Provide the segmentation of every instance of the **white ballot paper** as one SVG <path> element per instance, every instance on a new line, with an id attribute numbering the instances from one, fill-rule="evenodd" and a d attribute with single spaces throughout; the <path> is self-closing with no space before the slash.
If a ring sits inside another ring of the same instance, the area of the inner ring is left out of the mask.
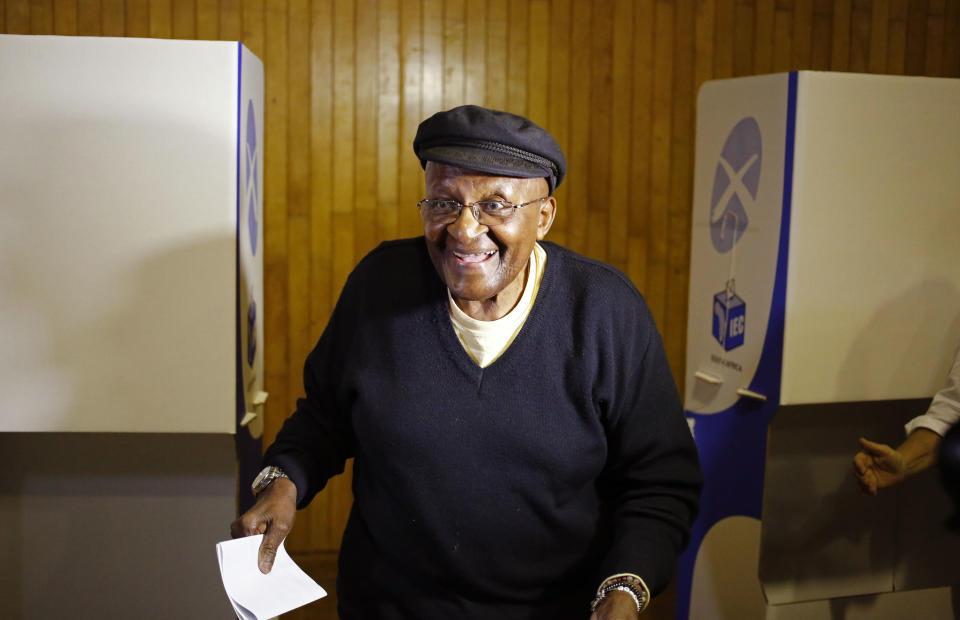
<path id="1" fill-rule="evenodd" d="M 282 542 L 278 549 L 273 568 L 269 574 L 262 574 L 258 567 L 258 550 L 264 535 L 258 535 L 220 542 L 216 546 L 222 579 L 230 602 L 241 620 L 266 620 L 297 608 L 327 595 L 326 591 L 315 582 L 296 565 L 285 549 Z"/>

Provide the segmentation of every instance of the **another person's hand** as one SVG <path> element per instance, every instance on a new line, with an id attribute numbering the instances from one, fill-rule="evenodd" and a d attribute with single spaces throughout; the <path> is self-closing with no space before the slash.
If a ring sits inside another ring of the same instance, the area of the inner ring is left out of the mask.
<path id="1" fill-rule="evenodd" d="M 638 620 L 639 616 L 636 603 L 632 596 L 622 591 L 614 591 L 609 593 L 606 597 L 597 607 L 590 617 L 590 620 Z"/>
<path id="2" fill-rule="evenodd" d="M 277 478 L 258 494 L 256 504 L 242 516 L 231 524 L 231 534 L 233 538 L 264 534 L 258 556 L 258 565 L 261 572 L 269 573 L 272 568 L 278 548 L 291 529 L 295 521 L 297 492 L 295 485 L 287 478 Z"/>
<path id="3" fill-rule="evenodd" d="M 854 472 L 858 482 L 864 492 L 876 495 L 879 489 L 889 487 L 902 481 L 906 476 L 906 461 L 902 454 L 888 445 L 873 442 L 864 438 L 860 438 L 861 451 L 854 456 Z"/>

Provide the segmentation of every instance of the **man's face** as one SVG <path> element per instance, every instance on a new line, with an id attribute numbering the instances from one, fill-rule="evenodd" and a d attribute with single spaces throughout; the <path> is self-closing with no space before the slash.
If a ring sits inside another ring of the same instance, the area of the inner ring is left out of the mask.
<path id="1" fill-rule="evenodd" d="M 536 241 L 544 238 L 552 223 L 555 212 L 555 202 L 552 198 L 517 209 L 509 220 L 495 225 L 479 224 L 471 209 L 463 208 L 457 220 L 447 224 L 424 223 L 424 232 L 431 260 L 459 306 L 472 316 L 489 320 L 502 316 L 514 306 L 523 290 L 525 269 Z M 448 199 L 470 204 L 480 200 L 499 199 L 515 204 L 521 204 L 548 195 L 548 184 L 544 178 L 529 179 L 497 176 L 428 161 L 425 171 L 427 199 Z"/>

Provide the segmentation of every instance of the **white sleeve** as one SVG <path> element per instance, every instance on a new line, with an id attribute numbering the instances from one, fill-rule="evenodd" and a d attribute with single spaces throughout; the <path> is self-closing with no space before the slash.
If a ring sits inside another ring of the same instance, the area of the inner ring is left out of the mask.
<path id="1" fill-rule="evenodd" d="M 948 376 L 946 386 L 935 395 L 926 413 L 911 420 L 905 427 L 907 436 L 918 428 L 926 428 L 943 436 L 950 427 L 960 420 L 960 350 L 958 350 L 953 366 Z"/>

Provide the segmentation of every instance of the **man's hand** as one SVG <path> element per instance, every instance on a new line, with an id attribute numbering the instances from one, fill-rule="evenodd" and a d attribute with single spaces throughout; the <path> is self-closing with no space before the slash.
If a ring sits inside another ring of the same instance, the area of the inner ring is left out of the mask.
<path id="1" fill-rule="evenodd" d="M 607 595 L 590 617 L 590 620 L 638 620 L 639 616 L 636 603 L 632 596 L 622 591 L 614 590 Z"/>
<path id="2" fill-rule="evenodd" d="M 231 534 L 233 538 L 264 534 L 258 556 L 258 566 L 262 573 L 269 573 L 272 568 L 279 545 L 291 530 L 295 519 L 297 494 L 295 485 L 287 478 L 277 478 L 258 494 L 256 504 L 242 516 L 231 524 Z"/>
<path id="3" fill-rule="evenodd" d="M 906 476 L 906 461 L 903 455 L 886 444 L 875 443 L 863 438 L 859 439 L 862 450 L 855 455 L 853 464 L 855 476 L 863 491 L 876 496 L 878 489 L 888 487 L 903 481 Z"/>

